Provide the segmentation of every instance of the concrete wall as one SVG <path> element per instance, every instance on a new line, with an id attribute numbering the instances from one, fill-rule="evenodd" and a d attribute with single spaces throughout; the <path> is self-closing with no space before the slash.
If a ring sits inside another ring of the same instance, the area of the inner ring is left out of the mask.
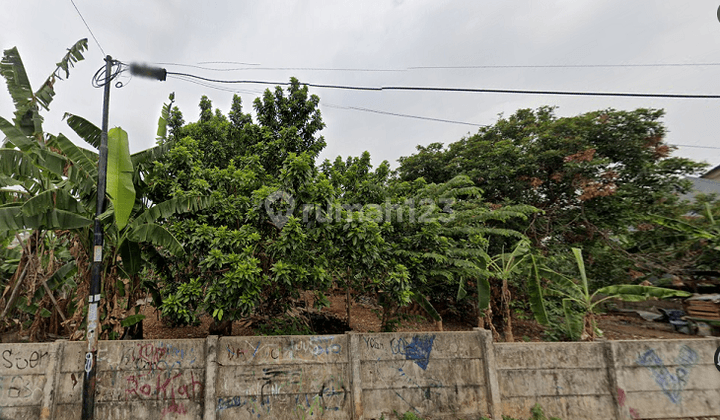
<path id="1" fill-rule="evenodd" d="M 334 336 L 236 337 L 223 338 L 219 340 L 217 359 L 218 368 L 215 383 L 215 397 L 213 402 L 219 420 L 260 418 L 275 419 L 306 418 L 351 419 L 347 335 Z"/>
<path id="2" fill-rule="evenodd" d="M 485 379 L 481 335 L 474 332 L 447 332 L 449 333 L 361 334 L 356 338 L 357 346 L 353 355 L 358 359 L 361 408 L 356 411 L 368 419 L 379 419 L 384 413 L 386 418 L 395 411 L 402 413 L 409 411 L 433 418 L 467 418 L 482 413 L 488 413 L 488 390 Z"/>
<path id="3" fill-rule="evenodd" d="M 539 402 L 547 415 L 553 415 L 561 418 L 578 420 L 603 418 L 608 419 L 617 417 L 607 369 L 607 361 L 602 346 L 597 343 L 539 343 L 530 345 L 523 343 L 497 343 L 495 347 L 503 414 L 519 418 L 527 418 L 530 408 Z"/>
<path id="4" fill-rule="evenodd" d="M 591 343 L 492 343 L 488 331 L 471 332 L 358 334 L 328 336 L 242 337 L 209 337 L 205 340 L 158 340 L 101 342 L 99 347 L 95 418 L 104 420 L 134 418 L 173 419 L 366 419 L 393 418 L 393 412 L 410 411 L 429 419 L 474 419 L 483 414 L 499 420 L 501 414 L 528 419 L 530 407 L 539 401 L 547 415 L 569 420 L 594 419 L 675 419 L 720 415 L 720 374 L 713 365 L 713 353 L 720 344 L 718 339 L 595 342 Z M 85 343 L 58 342 L 33 344 L 0 344 L 0 419 L 38 418 L 80 419 Z"/>

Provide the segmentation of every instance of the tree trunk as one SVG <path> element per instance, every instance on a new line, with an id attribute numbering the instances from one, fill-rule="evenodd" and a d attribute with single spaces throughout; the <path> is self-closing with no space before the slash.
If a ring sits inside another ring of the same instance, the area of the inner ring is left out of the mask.
<path id="1" fill-rule="evenodd" d="M 502 297 L 503 309 L 505 317 L 505 325 L 503 329 L 504 334 L 506 342 L 513 342 L 514 340 L 512 329 L 511 311 L 509 305 L 511 297 L 510 292 L 508 286 L 507 279 L 503 279 L 502 284 Z"/>
<path id="2" fill-rule="evenodd" d="M 350 294 L 350 290 L 349 285 L 350 284 L 346 283 L 346 303 L 347 321 L 348 325 L 352 330 L 351 321 L 351 309 Z"/>

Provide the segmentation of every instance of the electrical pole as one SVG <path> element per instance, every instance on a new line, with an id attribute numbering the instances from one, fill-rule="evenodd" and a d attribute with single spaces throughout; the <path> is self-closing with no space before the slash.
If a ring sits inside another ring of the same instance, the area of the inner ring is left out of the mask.
<path id="1" fill-rule="evenodd" d="M 104 86 L 103 109 L 101 135 L 99 154 L 96 215 L 94 221 L 94 227 L 91 278 L 88 300 L 87 325 L 86 337 L 87 341 L 87 351 L 85 355 L 84 376 L 82 395 L 82 420 L 94 420 L 95 396 L 97 377 L 97 361 L 98 339 L 101 329 L 99 325 L 98 305 L 101 298 L 102 280 L 103 227 L 100 218 L 105 208 L 106 182 L 107 173 L 109 101 L 111 81 L 121 70 L 112 76 L 112 67 L 114 63 L 111 56 L 107 55 L 105 59 L 105 74 L 103 82 L 98 84 Z M 134 64 L 129 67 L 132 74 L 164 81 L 167 74 L 165 69 Z"/>
<path id="2" fill-rule="evenodd" d="M 98 306 L 101 296 L 102 255 L 103 245 L 103 229 L 100 216 L 104 210 L 105 201 L 108 147 L 107 144 L 108 130 L 110 84 L 111 76 L 112 59 L 110 55 L 106 57 L 101 140 L 99 151 L 99 159 L 97 193 L 97 205 L 94 223 L 94 234 L 92 266 L 90 288 L 88 300 L 87 327 L 87 351 L 85 357 L 83 389 L 82 394 L 82 420 L 94 420 L 97 365 L 97 352 L 99 331 Z"/>

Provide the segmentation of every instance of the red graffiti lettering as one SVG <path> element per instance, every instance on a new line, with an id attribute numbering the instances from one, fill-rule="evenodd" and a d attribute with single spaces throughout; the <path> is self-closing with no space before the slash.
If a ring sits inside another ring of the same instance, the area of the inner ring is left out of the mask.
<path id="1" fill-rule="evenodd" d="M 146 384 L 142 386 L 141 385 L 140 392 L 142 393 L 147 396 L 148 396 L 151 394 L 152 390 L 150 385 Z"/>

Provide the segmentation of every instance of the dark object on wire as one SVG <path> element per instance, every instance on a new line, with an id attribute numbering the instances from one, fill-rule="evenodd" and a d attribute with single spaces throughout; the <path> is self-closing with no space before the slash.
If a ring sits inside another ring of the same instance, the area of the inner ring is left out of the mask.
<path id="1" fill-rule="evenodd" d="M 165 81 L 167 76 L 167 72 L 164 68 L 148 66 L 143 64 L 132 63 L 130 66 L 130 71 L 132 75 L 137 76 L 145 77 L 161 81 Z"/>

